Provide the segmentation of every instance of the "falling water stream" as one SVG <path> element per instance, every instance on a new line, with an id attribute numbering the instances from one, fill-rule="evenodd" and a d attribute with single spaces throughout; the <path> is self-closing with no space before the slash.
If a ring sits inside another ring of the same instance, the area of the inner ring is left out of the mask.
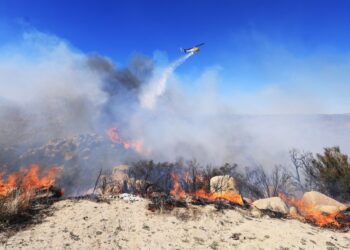
<path id="1" fill-rule="evenodd" d="M 189 58 L 194 54 L 192 53 L 188 53 L 179 58 L 168 65 L 151 79 L 147 86 L 144 88 L 139 97 L 140 103 L 143 108 L 149 109 L 153 109 L 156 102 L 157 98 L 163 94 L 166 88 L 166 84 L 169 77 L 175 70 L 176 68 L 182 64 Z"/>

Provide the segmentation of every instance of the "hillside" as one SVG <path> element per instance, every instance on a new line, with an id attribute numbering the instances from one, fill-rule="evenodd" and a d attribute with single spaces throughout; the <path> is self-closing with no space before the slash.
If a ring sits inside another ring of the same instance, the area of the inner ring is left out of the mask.
<path id="1" fill-rule="evenodd" d="M 244 215 L 242 211 L 230 210 L 217 211 L 213 206 L 197 207 L 187 209 L 181 208 L 174 209 L 171 213 L 153 213 L 146 209 L 147 201 L 143 200 L 128 203 L 122 200 L 117 199 L 107 203 L 98 203 L 86 200 L 65 200 L 55 203 L 52 208 L 53 215 L 48 217 L 41 223 L 19 232 L 10 238 L 0 249 L 250 249 L 350 249 L 350 237 L 348 233 L 315 227 L 295 220 L 274 219 L 267 217 L 255 218 Z"/>

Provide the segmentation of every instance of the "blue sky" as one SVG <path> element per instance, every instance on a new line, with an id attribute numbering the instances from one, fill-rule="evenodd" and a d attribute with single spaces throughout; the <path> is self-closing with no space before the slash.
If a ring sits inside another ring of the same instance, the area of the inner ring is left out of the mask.
<path id="1" fill-rule="evenodd" d="M 240 99 L 252 92 L 257 94 L 244 99 L 248 102 L 256 96 L 264 96 L 266 92 L 279 92 L 282 87 L 283 95 L 294 88 L 306 93 L 318 86 L 319 90 L 312 94 L 320 97 L 329 96 L 329 103 L 334 106 L 329 112 L 346 112 L 347 98 L 344 92 L 350 80 L 346 73 L 350 64 L 350 1 L 299 0 L 287 1 L 256 0 L 234 1 L 225 0 L 177 1 L 138 1 L 134 0 L 124 1 L 104 1 L 34 0 L 30 1 L 0 0 L 0 44 L 10 43 L 18 38 L 24 30 L 33 28 L 46 33 L 53 34 L 66 40 L 76 48 L 87 53 L 96 52 L 111 58 L 120 65 L 126 64 L 129 58 L 136 53 L 153 56 L 155 51 L 163 51 L 171 61 L 180 55 L 179 47 L 185 47 L 202 42 L 206 43 L 202 52 L 192 58 L 186 65 L 178 69 L 178 73 L 184 77 L 194 78 L 202 73 L 204 69 L 213 68 L 220 69 L 221 90 L 229 96 Z M 327 70 L 331 73 L 322 76 Z"/>

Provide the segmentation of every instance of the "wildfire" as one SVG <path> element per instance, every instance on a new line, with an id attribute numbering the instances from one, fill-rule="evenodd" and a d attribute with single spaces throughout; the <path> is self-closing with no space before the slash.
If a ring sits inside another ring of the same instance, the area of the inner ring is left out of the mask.
<path id="1" fill-rule="evenodd" d="M 8 176 L 7 181 L 3 180 L 4 173 L 0 173 L 0 196 L 7 196 L 10 191 L 16 186 L 16 177 L 17 176 L 13 175 Z"/>
<path id="2" fill-rule="evenodd" d="M 112 127 L 107 129 L 106 132 L 107 135 L 110 139 L 112 141 L 115 143 L 123 145 L 124 148 L 127 149 L 132 149 L 141 154 L 144 152 L 143 147 L 143 142 L 141 141 L 133 141 L 123 140 L 120 136 L 118 132 L 117 128 Z"/>
<path id="3" fill-rule="evenodd" d="M 279 194 L 280 198 L 286 202 L 289 206 L 294 206 L 303 218 L 308 221 L 312 222 L 317 225 L 320 226 L 327 226 L 331 225 L 332 226 L 341 227 L 341 226 L 336 219 L 339 214 L 337 211 L 329 214 L 326 214 L 321 211 L 314 206 L 310 205 L 307 204 L 300 199 L 298 199 L 294 197 L 287 197 L 283 194 Z M 298 219 L 301 217 L 292 213 L 290 216 L 295 218 Z"/>
<path id="4" fill-rule="evenodd" d="M 178 175 L 176 173 L 172 173 L 171 175 L 173 182 L 173 187 L 171 191 L 170 190 L 170 194 L 176 197 L 181 199 L 186 198 L 187 194 L 186 193 L 182 188 L 181 184 L 180 184 Z"/>
<path id="5" fill-rule="evenodd" d="M 219 199 L 223 199 L 240 205 L 244 205 L 243 199 L 242 198 L 240 194 L 237 194 L 229 191 L 213 192 L 208 192 L 204 189 L 202 188 L 197 190 L 193 192 L 186 193 L 183 189 L 179 180 L 179 178 L 178 174 L 174 173 L 171 174 L 171 175 L 173 183 L 173 187 L 171 191 L 169 193 L 177 198 L 183 199 L 187 197 L 192 196 L 205 199 L 209 201 L 215 201 Z M 191 178 L 189 178 L 189 173 L 186 172 L 184 176 L 185 176 L 185 181 L 190 184 Z M 204 177 L 200 176 L 196 176 L 195 178 L 197 182 L 202 182 L 204 181 Z"/>
<path id="6" fill-rule="evenodd" d="M 37 164 L 33 164 L 25 168 L 20 169 L 19 171 L 8 176 L 6 180 L 4 177 L 6 173 L 0 172 L 0 197 L 5 197 L 9 195 L 13 191 L 17 189 L 22 192 L 20 193 L 27 198 L 32 196 L 36 190 L 48 189 L 55 184 L 56 177 L 61 168 L 56 167 L 52 167 L 44 171 L 44 173 L 41 178 L 39 175 L 40 168 Z"/>
<path id="7" fill-rule="evenodd" d="M 211 201 L 214 201 L 218 199 L 222 199 L 235 203 L 235 204 L 244 205 L 244 203 L 241 195 L 240 194 L 236 194 L 232 192 L 227 191 L 217 192 L 207 192 L 203 189 L 202 189 L 195 191 L 195 196 L 207 199 Z"/>

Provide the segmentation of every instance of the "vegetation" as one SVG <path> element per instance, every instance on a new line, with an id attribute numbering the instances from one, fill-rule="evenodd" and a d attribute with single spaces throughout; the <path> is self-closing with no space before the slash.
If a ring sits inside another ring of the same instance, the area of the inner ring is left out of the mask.
<path id="1" fill-rule="evenodd" d="M 319 181 L 321 184 L 321 189 L 323 190 L 332 196 L 342 200 L 348 200 L 350 197 L 350 166 L 349 161 L 347 155 L 341 153 L 339 147 L 335 147 L 333 148 L 326 148 L 323 155 L 317 154 L 316 160 L 314 161 L 314 165 L 319 177 Z"/>
<path id="2" fill-rule="evenodd" d="M 181 185 L 187 193 L 203 188 L 208 191 L 210 190 L 209 184 L 212 177 L 220 175 L 227 175 L 231 176 L 235 179 L 237 187 L 243 196 L 255 199 L 277 196 L 280 192 L 288 195 L 301 193 L 312 190 L 319 191 L 337 199 L 342 201 L 350 199 L 350 166 L 348 156 L 340 151 L 339 147 L 332 147 L 330 148 L 325 148 L 323 154 L 316 154 L 315 156 L 309 152 L 301 152 L 297 150 L 291 150 L 290 155 L 293 168 L 289 169 L 281 165 L 277 165 L 269 169 L 261 166 L 247 167 L 245 169 L 239 168 L 237 164 L 232 164 L 226 163 L 220 166 L 214 166 L 210 165 L 204 166 L 195 160 L 185 162 L 182 160 L 172 163 L 155 163 L 152 161 L 141 161 L 134 163 L 129 171 L 129 176 L 138 179 L 144 180 L 157 186 L 158 190 L 165 191 L 171 190 L 172 184 L 172 173 L 175 171 L 180 177 Z"/>
<path id="3" fill-rule="evenodd" d="M 242 191 L 244 195 L 257 199 L 258 198 L 263 198 L 276 196 L 280 193 L 284 193 L 288 194 L 294 192 L 295 187 L 295 183 L 291 174 L 287 170 L 287 169 L 280 165 L 276 165 L 269 173 L 264 168 L 260 166 L 251 169 L 246 167 L 246 172 L 244 176 L 243 183 L 243 187 Z"/>
<path id="4" fill-rule="evenodd" d="M 28 207 L 29 201 L 26 199 L 24 200 L 20 198 L 21 196 L 17 193 L 19 192 L 14 192 L 13 194 L 6 196 L 1 196 L 0 199 L 0 221 L 3 222 L 9 219 L 14 215 L 18 214 L 21 211 L 25 211 Z"/>
<path id="5" fill-rule="evenodd" d="M 300 175 L 299 170 L 303 170 L 303 178 L 299 178 L 299 184 L 305 191 L 312 190 L 317 190 L 327 194 L 339 200 L 348 201 L 350 198 L 350 165 L 348 156 L 340 151 L 340 147 L 332 147 L 330 148 L 325 148 L 323 154 L 316 154 L 316 158 L 310 153 L 301 153 L 295 150 L 291 152 L 292 161 L 296 169 L 297 175 Z"/>

